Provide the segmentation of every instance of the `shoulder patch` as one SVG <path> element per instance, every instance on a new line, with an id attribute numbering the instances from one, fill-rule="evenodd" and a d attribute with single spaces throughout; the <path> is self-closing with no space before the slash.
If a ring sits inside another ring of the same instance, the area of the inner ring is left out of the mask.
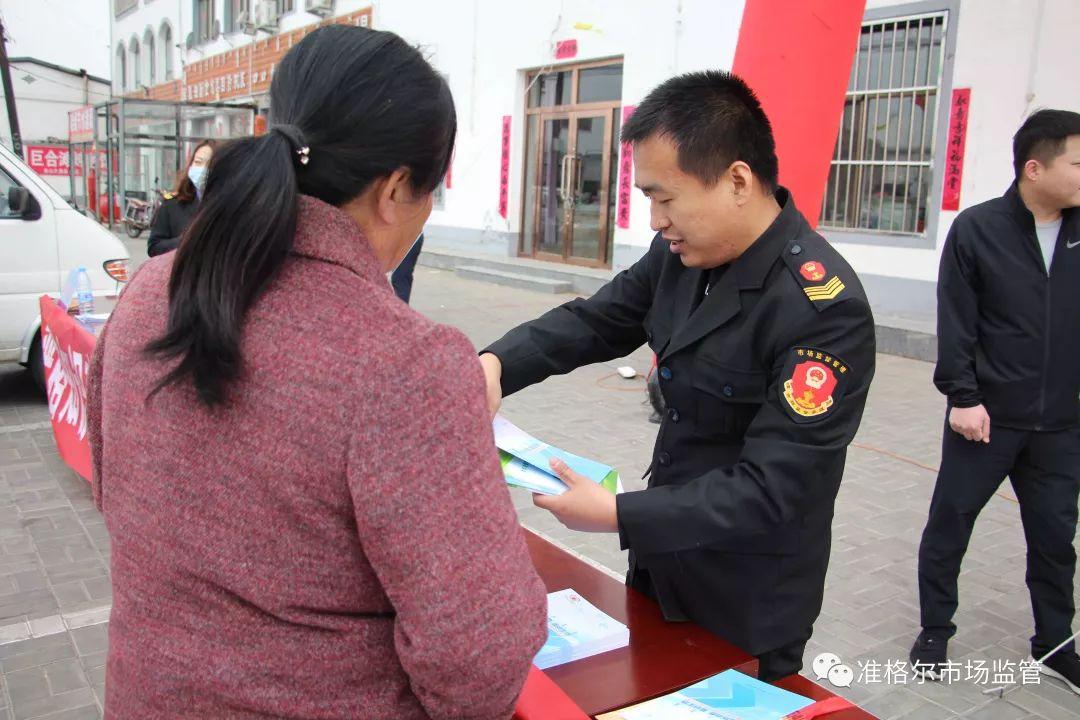
<path id="1" fill-rule="evenodd" d="M 791 349 L 781 377 L 783 381 L 778 387 L 782 406 L 790 418 L 798 424 L 813 422 L 823 419 L 833 413 L 844 395 L 852 369 L 847 363 L 829 352 L 814 347 L 802 346 Z"/>
<path id="2" fill-rule="evenodd" d="M 175 197 L 174 193 L 166 191 L 162 193 L 162 196 L 164 200 L 170 200 L 174 198 Z"/>
<path id="3" fill-rule="evenodd" d="M 817 310 L 821 311 L 833 303 L 843 300 L 851 293 L 841 276 L 846 270 L 846 266 L 824 242 L 817 243 L 811 238 L 800 238 L 799 242 L 790 244 L 783 253 L 784 261 L 806 297 Z"/>

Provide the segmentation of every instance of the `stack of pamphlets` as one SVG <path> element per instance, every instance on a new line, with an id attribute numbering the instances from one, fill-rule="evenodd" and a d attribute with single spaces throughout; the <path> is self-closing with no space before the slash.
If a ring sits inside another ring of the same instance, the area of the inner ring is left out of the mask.
<path id="1" fill-rule="evenodd" d="M 548 639 L 533 661 L 539 669 L 545 669 L 627 646 L 629 642 L 629 631 L 627 627 L 604 613 L 589 603 L 571 588 L 548 594 Z"/>
<path id="2" fill-rule="evenodd" d="M 718 674 L 680 691 L 639 704 L 598 716 L 596 720 L 780 720 L 791 713 L 814 704 L 812 700 L 765 683 L 732 669 Z"/>
<path id="3" fill-rule="evenodd" d="M 567 487 L 550 469 L 550 459 L 559 458 L 572 470 L 599 484 L 614 494 L 622 491 L 621 482 L 617 471 L 610 467 L 551 446 L 528 434 L 501 416 L 496 416 L 493 422 L 495 443 L 500 452 L 500 458 L 507 483 L 542 495 L 558 495 L 566 492 Z"/>

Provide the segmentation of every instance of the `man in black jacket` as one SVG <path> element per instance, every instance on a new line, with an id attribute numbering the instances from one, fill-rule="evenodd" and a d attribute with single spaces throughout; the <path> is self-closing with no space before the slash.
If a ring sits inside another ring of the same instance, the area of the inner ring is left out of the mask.
<path id="1" fill-rule="evenodd" d="M 1042 673 L 1061 679 L 1080 695 L 1080 664 L 1071 637 L 1078 491 L 1080 487 L 1080 183 L 1080 113 L 1045 109 L 1030 116 L 1013 139 L 1015 182 L 1003 196 L 966 209 L 953 222 L 942 253 L 938 289 L 938 360 L 934 384 L 949 399 L 941 466 L 919 552 L 919 581 L 922 630 L 909 656 L 917 674 L 939 680 L 949 638 L 956 632 L 957 578 L 976 517 L 1006 476 L 1010 477 L 1019 503 L 1028 549 L 1027 580 L 1036 622 L 1030 650 L 1037 660 L 1064 643 L 1042 666 Z"/>
<path id="2" fill-rule="evenodd" d="M 571 488 L 564 495 L 534 499 L 574 530 L 618 532 L 622 547 L 631 550 L 627 584 L 657 600 L 667 620 L 691 620 L 759 657 L 759 676 L 770 681 L 798 671 L 821 604 L 830 550 L 832 516 L 849 443 L 858 429 L 875 363 L 874 320 L 858 278 L 841 256 L 806 223 L 787 190 L 777 186 L 777 160 L 770 125 L 755 96 L 741 80 L 726 73 L 706 72 L 672 78 L 650 93 L 623 130 L 623 141 L 633 143 L 636 183 L 651 200 L 651 225 L 658 233 L 646 255 L 588 299 L 574 300 L 515 329 L 481 354 L 493 412 L 506 394 L 581 366 L 620 357 L 647 342 L 656 354 L 666 409 L 655 445 L 647 489 L 614 496 L 563 467 L 554 468 Z"/>

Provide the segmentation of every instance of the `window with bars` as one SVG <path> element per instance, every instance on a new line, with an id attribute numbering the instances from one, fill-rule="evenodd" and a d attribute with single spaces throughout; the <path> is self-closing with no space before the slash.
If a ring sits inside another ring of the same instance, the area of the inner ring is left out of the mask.
<path id="1" fill-rule="evenodd" d="M 947 12 L 935 12 L 864 23 L 851 73 L 841 124 L 828 179 L 821 221 L 823 228 L 869 231 L 888 234 L 921 235 L 925 232 L 934 168 L 946 35 Z"/>

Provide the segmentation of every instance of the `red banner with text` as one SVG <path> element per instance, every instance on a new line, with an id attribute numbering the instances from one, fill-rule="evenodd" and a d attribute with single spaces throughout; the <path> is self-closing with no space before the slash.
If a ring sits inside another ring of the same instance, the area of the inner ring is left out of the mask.
<path id="1" fill-rule="evenodd" d="M 89 366 L 95 343 L 95 337 L 71 317 L 50 296 L 41 296 L 40 307 L 42 320 L 41 339 L 49 409 L 55 439 L 61 458 L 76 472 L 89 481 L 92 474 L 87 412 L 87 381 Z"/>
<path id="2" fill-rule="evenodd" d="M 942 203 L 942 210 L 959 210 L 963 168 L 965 151 L 966 132 L 970 110 L 970 88 L 953 89 L 952 104 L 949 122 L 948 140 L 945 151 L 946 155 Z"/>
<path id="3" fill-rule="evenodd" d="M 508 217 L 509 177 L 511 133 L 511 116 L 507 115 L 502 117 L 501 153 L 499 199 L 499 214 L 504 218 Z"/>

